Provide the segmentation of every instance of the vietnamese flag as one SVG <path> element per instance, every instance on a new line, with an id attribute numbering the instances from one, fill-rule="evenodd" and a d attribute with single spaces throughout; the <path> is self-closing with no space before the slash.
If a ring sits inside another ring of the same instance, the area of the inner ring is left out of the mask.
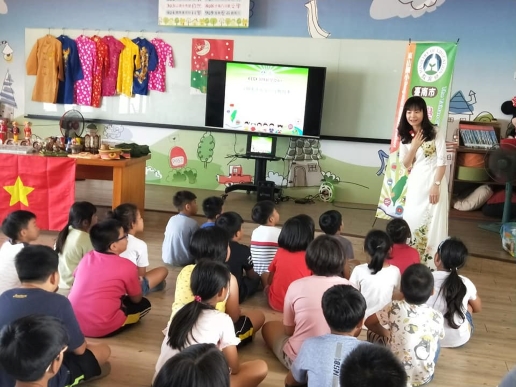
<path id="1" fill-rule="evenodd" d="M 206 94 L 208 62 L 209 59 L 215 59 L 231 61 L 233 60 L 234 45 L 234 40 L 216 39 L 193 38 L 192 41 L 191 64 L 191 94 Z"/>
<path id="2" fill-rule="evenodd" d="M 0 203 L 0 217 L 2 221 L 10 212 L 17 210 L 27 210 L 36 214 L 38 227 L 43 230 L 60 230 L 67 224 L 69 210 L 75 200 L 75 160 L 65 157 L 47 157 L 31 155 L 0 154 Z"/>

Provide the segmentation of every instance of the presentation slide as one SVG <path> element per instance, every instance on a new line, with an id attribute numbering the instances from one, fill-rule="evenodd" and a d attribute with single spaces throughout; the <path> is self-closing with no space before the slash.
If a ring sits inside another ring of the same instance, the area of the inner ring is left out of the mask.
<path id="1" fill-rule="evenodd" d="M 309 68 L 304 68 L 280 66 L 237 63 L 227 63 L 226 74 L 225 101 L 224 128 L 238 130 L 298 136 L 303 135 L 303 130 Z"/>

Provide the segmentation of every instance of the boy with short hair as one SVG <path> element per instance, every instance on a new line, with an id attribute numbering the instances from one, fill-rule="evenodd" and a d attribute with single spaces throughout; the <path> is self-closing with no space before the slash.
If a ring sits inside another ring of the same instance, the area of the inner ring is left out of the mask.
<path id="1" fill-rule="evenodd" d="M 386 339 L 393 353 L 401 362 L 407 373 L 407 385 L 419 386 L 429 383 L 433 378 L 435 366 L 440 351 L 439 340 L 444 338 L 444 322 L 443 315 L 426 304 L 434 289 L 434 279 L 429 268 L 422 264 L 413 264 L 406 269 L 401 278 L 401 292 L 404 298 L 400 301 L 394 300 L 380 311 L 367 318 L 365 324 L 368 329 L 368 341 L 381 341 Z M 380 340 L 376 339 L 375 334 L 379 336 Z M 383 328 L 388 325 L 390 329 Z"/>
<path id="2" fill-rule="evenodd" d="M 227 264 L 231 272 L 237 280 L 239 288 L 239 302 L 240 304 L 255 293 L 260 283 L 260 277 L 255 271 L 250 249 L 248 246 L 239 243 L 243 235 L 242 226 L 244 222 L 243 218 L 236 212 L 225 212 L 217 218 L 215 225 L 225 230 L 231 239 L 229 243 L 230 249 L 230 256 Z M 245 271 L 245 277 L 243 274 Z"/>
<path id="3" fill-rule="evenodd" d="M 16 320 L 2 329 L 0 333 L 0 368 L 7 370 L 10 377 L 17 381 L 11 384 L 16 387 L 37 386 L 51 387 L 68 385 L 69 380 L 68 369 L 63 364 L 64 353 L 67 349 L 68 337 L 66 329 L 60 321 L 54 317 L 41 315 L 30 315 Z"/>
<path id="4" fill-rule="evenodd" d="M 260 225 L 252 232 L 250 249 L 255 271 L 260 277 L 264 272 L 268 272 L 268 268 L 274 257 L 278 248 L 278 240 L 281 229 L 275 227 L 279 221 L 280 217 L 274 202 L 265 200 L 256 203 L 252 210 L 252 220 Z M 263 279 L 262 283 L 265 289 L 267 283 Z"/>
<path id="5" fill-rule="evenodd" d="M 212 196 L 205 199 L 202 204 L 203 212 L 207 219 L 205 223 L 201 225 L 201 228 L 209 227 L 214 226 L 217 218 L 222 214 L 223 210 L 224 200 L 220 197 L 216 196 Z"/>
<path id="6" fill-rule="evenodd" d="M 59 319 L 65 326 L 69 339 L 63 367 L 70 376 L 70 381 L 81 380 L 88 380 L 101 374 L 101 367 L 106 364 L 110 354 L 110 348 L 104 344 L 95 345 L 87 343 L 80 328 L 69 300 L 64 296 L 56 293 L 59 282 L 58 264 L 59 260 L 58 254 L 48 246 L 38 245 L 29 245 L 18 253 L 15 260 L 16 269 L 21 283 L 20 287 L 5 291 L 0 297 L 0 327 L 8 325 L 19 318 L 34 314 L 41 314 Z M 15 382 L 0 370 L 0 386 L 5 387 L 15 386 Z M 59 387 L 70 384 L 62 382 Z"/>
<path id="7" fill-rule="evenodd" d="M 136 323 L 150 311 L 151 305 L 149 301 L 142 296 L 142 289 L 139 279 L 137 266 L 129 260 L 119 255 L 127 249 L 127 236 L 120 221 L 109 219 L 98 223 L 91 228 L 90 237 L 94 250 L 86 254 L 80 262 L 74 274 L 75 278 L 72 288 L 68 297 L 72 305 L 82 330 L 87 337 L 101 337 L 110 336 L 121 331 L 127 327 Z"/>
<path id="8" fill-rule="evenodd" d="M 407 376 L 405 370 L 400 362 L 389 349 L 378 345 L 370 346 L 359 346 L 349 354 L 342 364 L 340 372 L 340 387 L 407 387 Z"/>
<path id="9" fill-rule="evenodd" d="M 354 259 L 354 253 L 352 243 L 347 239 L 341 235 L 343 227 L 343 223 L 342 216 L 340 212 L 335 210 L 329 210 L 322 214 L 319 219 L 319 224 L 320 228 L 325 234 L 333 236 L 341 243 L 345 253 L 346 263 L 344 273 L 345 278 L 350 279 L 350 272 L 349 261 Z"/>
<path id="10" fill-rule="evenodd" d="M 2 221 L 2 231 L 8 239 L 0 248 L 0 294 L 7 290 L 21 286 L 15 266 L 15 255 L 19 252 L 27 245 L 31 242 L 35 241 L 39 236 L 40 231 L 36 223 L 36 215 L 29 211 L 19 210 L 11 213 Z"/>
<path id="11" fill-rule="evenodd" d="M 178 209 L 178 214 L 171 217 L 168 222 L 164 235 L 165 235 L 162 247 L 162 259 L 165 263 L 177 266 L 183 266 L 195 263 L 189 251 L 189 246 L 192 235 L 199 227 L 198 223 L 191 217 L 197 214 L 197 210 L 196 195 L 189 191 L 184 191 L 178 191 L 173 198 L 173 205 Z"/>
<path id="12" fill-rule="evenodd" d="M 324 317 L 332 333 L 321 336 L 306 339 L 303 344 L 285 379 L 285 386 L 293 386 L 308 385 L 308 387 L 330 386 L 339 385 L 340 365 L 350 352 L 360 345 L 370 346 L 368 342 L 360 342 L 356 337 L 360 334 L 364 320 L 366 308 L 366 301 L 360 292 L 351 285 L 334 285 L 323 293 L 322 302 L 322 309 Z"/>

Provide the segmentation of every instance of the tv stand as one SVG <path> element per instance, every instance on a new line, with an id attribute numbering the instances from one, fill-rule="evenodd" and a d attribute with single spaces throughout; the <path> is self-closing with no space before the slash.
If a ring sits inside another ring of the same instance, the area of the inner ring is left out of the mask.
<path id="1" fill-rule="evenodd" d="M 237 158 L 254 159 L 255 161 L 255 170 L 253 183 L 243 184 L 234 184 L 225 188 L 225 194 L 223 195 L 224 199 L 228 193 L 238 190 L 245 190 L 248 194 L 251 192 L 256 192 L 258 189 L 258 182 L 262 181 L 266 181 L 266 169 L 267 161 L 275 161 L 282 160 L 282 158 L 274 156 L 268 157 L 254 157 L 251 155 L 241 154 L 237 154 L 233 156 Z M 282 189 L 275 186 L 274 191 L 275 194 L 280 194 Z"/>

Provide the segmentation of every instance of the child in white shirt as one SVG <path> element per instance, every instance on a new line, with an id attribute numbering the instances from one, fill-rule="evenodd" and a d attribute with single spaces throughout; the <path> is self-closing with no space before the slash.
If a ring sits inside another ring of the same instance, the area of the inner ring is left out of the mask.
<path id="1" fill-rule="evenodd" d="M 40 231 L 36 223 L 36 215 L 30 211 L 18 210 L 9 214 L 2 222 L 2 231 L 8 239 L 0 248 L 0 294 L 7 290 L 19 287 L 21 286 L 15 266 L 15 258 L 19 251 L 21 251 L 25 245 L 36 240 L 39 236 Z"/>
<path id="2" fill-rule="evenodd" d="M 365 317 L 366 318 L 380 310 L 391 301 L 394 288 L 399 288 L 399 285 L 401 277 L 399 269 L 395 266 L 389 264 L 388 259 L 390 255 L 392 247 L 392 243 L 386 232 L 379 230 L 371 230 L 366 236 L 364 243 L 364 251 L 369 255 L 369 263 L 356 266 L 353 271 L 350 278 L 350 282 L 356 285 L 366 300 L 367 306 Z"/>
<path id="3" fill-rule="evenodd" d="M 133 262 L 138 268 L 138 273 L 140 280 L 143 296 L 147 295 L 151 291 L 159 291 L 164 289 L 166 284 L 165 279 L 168 275 L 168 269 L 163 266 L 146 271 L 149 264 L 147 244 L 142 240 L 134 236 L 136 233 L 143 232 L 144 226 L 143 219 L 136 205 L 130 203 L 126 203 L 120 205 L 107 215 L 121 222 L 125 232 L 128 234 L 128 238 L 127 249 L 119 255 Z"/>
<path id="4" fill-rule="evenodd" d="M 473 322 L 471 314 L 481 311 L 481 300 L 477 293 L 475 285 L 467 278 L 458 274 L 458 270 L 464 266 L 468 253 L 467 249 L 463 242 L 456 238 L 449 238 L 442 242 L 439 246 L 434 259 L 437 270 L 432 273 L 434 280 L 434 293 L 428 300 L 427 304 L 442 313 L 445 319 L 444 323 L 445 337 L 440 343 L 442 347 L 458 347 L 466 344 L 469 340 L 473 331 Z"/>

